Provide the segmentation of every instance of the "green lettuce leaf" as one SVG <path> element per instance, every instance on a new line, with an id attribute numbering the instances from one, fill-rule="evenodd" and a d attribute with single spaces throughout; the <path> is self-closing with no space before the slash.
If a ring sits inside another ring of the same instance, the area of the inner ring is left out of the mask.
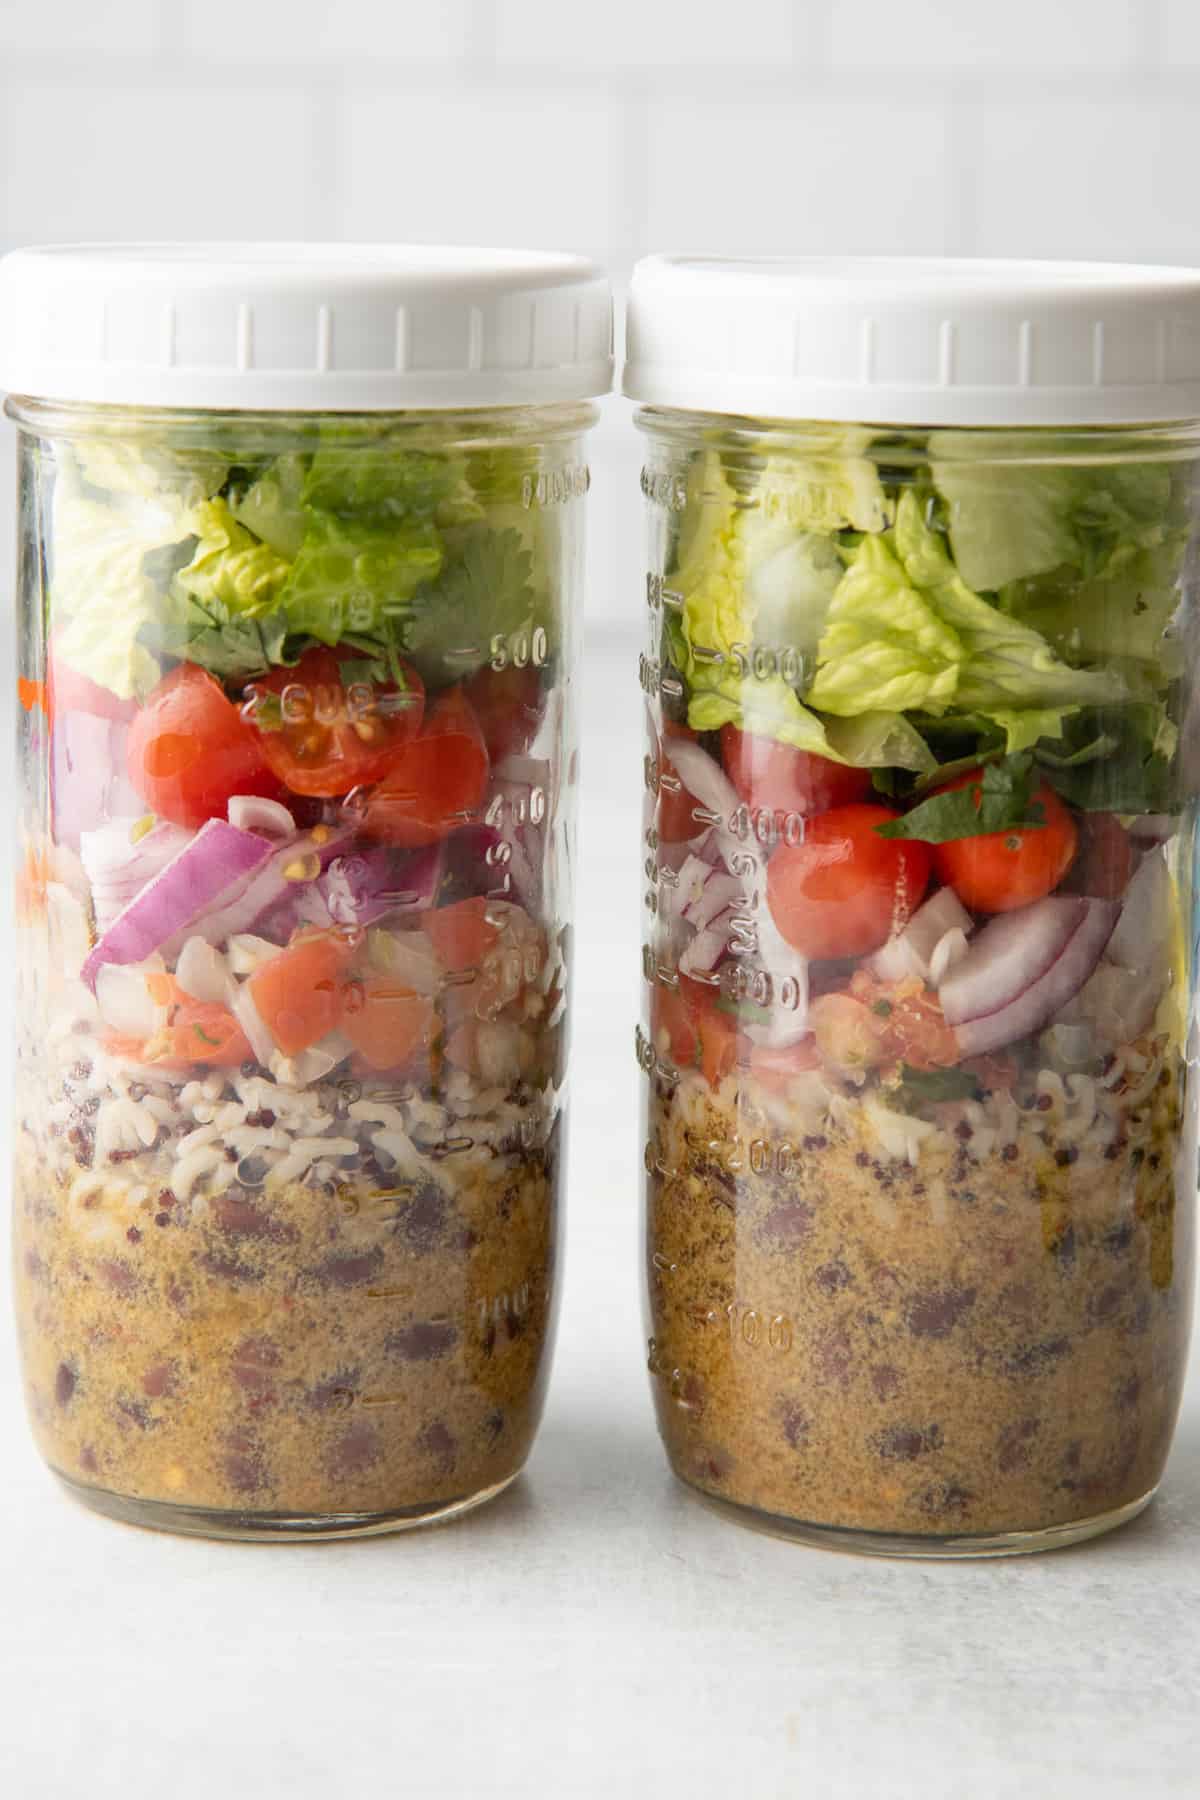
<path id="1" fill-rule="evenodd" d="M 277 598 L 290 632 L 308 635 L 331 646 L 353 633 L 373 635 L 408 612 L 416 591 L 439 574 L 444 556 L 443 536 L 430 521 L 345 521 L 332 514 L 312 512 L 303 542 Z"/>
<path id="2" fill-rule="evenodd" d="M 695 730 L 714 730 L 727 723 L 782 740 L 808 752 L 832 755 L 821 721 L 802 705 L 793 688 L 778 673 L 755 678 L 747 659 L 755 641 L 755 618 L 744 577 L 746 550 L 740 531 L 737 498 L 716 452 L 706 452 L 692 463 L 687 502 L 670 583 L 680 609 L 674 643 L 675 659 L 688 691 L 688 722 Z"/>
<path id="3" fill-rule="evenodd" d="M 1163 545 L 1186 509 L 1178 477 L 1163 463 L 1070 464 L 1054 461 L 1056 441 L 1041 434 L 1030 435 L 1024 447 L 1028 462 L 999 461 L 989 438 L 977 433 L 941 432 L 932 434 L 929 445 L 933 482 L 948 507 L 950 545 L 961 577 L 970 590 L 988 592 L 1068 566 L 1085 578 L 1109 576 L 1138 551 Z"/>
<path id="4" fill-rule="evenodd" d="M 246 491 L 234 500 L 231 509 L 235 518 L 258 538 L 285 557 L 292 559 L 297 555 L 303 542 L 307 521 L 303 498 L 308 472 L 308 457 L 293 453 L 278 457 Z"/>
<path id="5" fill-rule="evenodd" d="M 186 596 L 204 603 L 216 602 L 232 615 L 260 614 L 273 608 L 292 568 L 288 560 L 237 522 L 226 501 L 220 498 L 202 503 L 190 513 L 190 522 L 199 540 L 191 561 L 175 575 L 175 587 Z"/>
<path id="6" fill-rule="evenodd" d="M 177 493 L 123 494 L 109 503 L 88 496 L 66 471 L 55 487 L 49 578 L 53 616 L 57 619 L 56 650 L 70 666 L 123 699 L 142 698 L 157 682 L 162 672 L 153 649 L 180 609 L 168 591 L 173 569 L 185 560 L 194 535 L 190 512 Z"/>
<path id="7" fill-rule="evenodd" d="M 818 670 L 806 697 L 820 711 L 848 715 L 877 711 L 896 712 L 918 709 L 943 712 L 955 698 L 967 653 L 957 634 L 909 580 L 886 535 L 863 538 L 833 597 L 818 648 Z"/>
<path id="8" fill-rule="evenodd" d="M 1006 729 L 1010 751 L 1043 735 L 1060 736 L 1062 717 L 1081 706 L 1126 698 L 1127 686 L 1112 670 L 1078 670 L 1061 661 L 1041 634 L 992 606 L 969 588 L 950 557 L 945 540 L 928 525 L 921 496 L 912 488 L 905 493 L 896 512 L 895 549 L 910 582 L 926 596 L 944 623 L 956 633 L 965 653 L 955 698 L 961 708 L 997 717 Z M 1025 717 L 1030 711 L 1041 715 L 1035 719 Z"/>
<path id="9" fill-rule="evenodd" d="M 1106 574 L 1083 579 L 1067 566 L 1005 585 L 996 596 L 1003 611 L 1041 633 L 1068 663 L 1112 662 L 1118 651 L 1122 668 L 1127 661 L 1144 665 L 1143 681 L 1151 685 L 1165 684 L 1183 672 L 1182 645 L 1172 626 L 1181 599 L 1180 582 L 1187 538 L 1182 531 L 1154 549 L 1138 549 Z"/>
<path id="10" fill-rule="evenodd" d="M 262 616 L 239 614 L 214 598 L 206 600 L 190 599 L 182 616 L 163 632 L 162 649 L 172 656 L 200 665 L 223 682 L 236 687 L 276 666 L 297 660 L 305 640 L 301 640 L 294 655 L 287 654 L 285 617 L 279 610 Z"/>

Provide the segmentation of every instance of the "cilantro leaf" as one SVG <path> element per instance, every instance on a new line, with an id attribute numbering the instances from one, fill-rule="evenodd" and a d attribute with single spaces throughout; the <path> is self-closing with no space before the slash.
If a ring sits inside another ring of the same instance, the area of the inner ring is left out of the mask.
<path id="1" fill-rule="evenodd" d="M 1013 829 L 1037 829 L 1045 824 L 1043 805 L 1033 797 L 1037 783 L 1033 754 L 1026 751 L 984 766 L 979 782 L 933 794 L 901 818 L 875 828 L 881 836 L 943 843 Z"/>
<path id="2" fill-rule="evenodd" d="M 405 651 L 430 686 L 466 679 L 485 665 L 492 655 L 492 639 L 532 628 L 537 610 L 532 581 L 533 557 L 516 528 L 497 530 L 475 524 L 452 535 L 456 540 L 439 578 L 413 595 L 411 617 L 399 621 Z"/>
<path id="3" fill-rule="evenodd" d="M 159 640 L 156 646 L 161 652 L 199 665 L 224 683 L 237 685 L 268 670 L 273 665 L 295 660 L 285 655 L 286 621 L 282 613 L 275 612 L 256 617 L 236 614 L 218 600 L 190 600 L 182 617 Z"/>
<path id="4" fill-rule="evenodd" d="M 926 1104 L 963 1099 L 981 1099 L 983 1091 L 979 1078 L 969 1070 L 957 1067 L 922 1070 L 907 1064 L 901 1064 L 901 1084 L 896 1096 L 902 1101 L 912 1105 Z"/>

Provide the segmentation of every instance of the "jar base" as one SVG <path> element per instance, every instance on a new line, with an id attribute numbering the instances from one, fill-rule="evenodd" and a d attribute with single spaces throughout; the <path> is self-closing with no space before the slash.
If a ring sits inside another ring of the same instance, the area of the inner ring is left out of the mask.
<path id="1" fill-rule="evenodd" d="M 302 1513 L 242 1511 L 202 1507 L 131 1497 L 79 1482 L 55 1469 L 51 1471 L 74 1499 L 93 1511 L 123 1523 L 173 1534 L 239 1542 L 308 1542 L 385 1535 L 449 1522 L 497 1498 L 518 1478 L 520 1468 L 501 1481 L 475 1493 L 452 1500 L 376 1512 L 314 1515 Z"/>
<path id="2" fill-rule="evenodd" d="M 812 1547 L 870 1556 L 915 1560 L 963 1560 L 1025 1555 L 1066 1548 L 1117 1529 L 1139 1516 L 1154 1500 L 1157 1487 L 1123 1506 L 1076 1521 L 1039 1530 L 938 1536 L 882 1532 L 835 1527 L 793 1520 L 712 1494 L 677 1476 L 687 1491 L 711 1510 L 741 1526 Z"/>

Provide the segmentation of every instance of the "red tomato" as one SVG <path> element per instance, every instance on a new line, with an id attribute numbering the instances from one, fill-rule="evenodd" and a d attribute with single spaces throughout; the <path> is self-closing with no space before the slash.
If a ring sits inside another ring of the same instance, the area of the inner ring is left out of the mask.
<path id="1" fill-rule="evenodd" d="M 903 1062 L 922 1070 L 954 1065 L 959 1059 L 959 1047 L 953 1030 L 946 1022 L 939 1002 L 919 978 L 910 977 L 898 982 L 882 982 L 865 968 L 855 972 L 850 985 L 850 993 L 869 1008 L 879 1034 L 886 1062 Z"/>
<path id="2" fill-rule="evenodd" d="M 1121 898 L 1129 884 L 1134 868 L 1133 848 L 1128 834 L 1112 813 L 1089 812 L 1081 815 L 1078 822 L 1079 849 L 1066 884 L 1072 892 L 1100 899 L 1113 900 Z"/>
<path id="3" fill-rule="evenodd" d="M 316 646 L 306 652 L 294 668 L 276 668 L 247 687 L 242 709 L 258 740 L 263 758 L 292 793 L 318 797 L 338 796 L 380 780 L 392 764 L 398 751 L 419 732 L 424 706 L 424 688 L 418 673 L 403 664 L 404 684 L 343 681 L 342 662 L 354 654 Z"/>
<path id="4" fill-rule="evenodd" d="M 46 686 L 47 694 L 45 705 L 50 716 L 71 711 L 83 712 L 115 722 L 125 722 L 133 719 L 138 709 L 134 699 L 123 700 L 65 662 L 52 646 Z"/>
<path id="5" fill-rule="evenodd" d="M 379 1071 L 403 1067 L 420 1049 L 427 1049 L 431 1041 L 436 1014 L 432 1000 L 380 977 L 353 978 L 346 983 L 340 1029 L 351 1041 L 370 1068 Z"/>
<path id="6" fill-rule="evenodd" d="M 1058 886 L 1075 857 L 1078 834 L 1072 816 L 1047 783 L 1040 784 L 1033 797 L 1044 809 L 1044 822 L 1040 827 L 1018 828 L 932 845 L 934 866 L 941 882 L 952 887 L 965 906 L 981 912 L 996 913 L 1016 909 L 1042 898 Z M 979 806 L 980 769 L 963 774 L 939 791 L 948 791 L 970 785 L 975 788 L 975 805 Z"/>
<path id="7" fill-rule="evenodd" d="M 543 696 L 540 675 L 536 668 L 510 666 L 500 672 L 488 667 L 480 671 L 465 685 L 464 692 L 476 715 L 490 759 L 494 764 L 506 756 L 525 753 L 536 734 L 541 721 Z"/>
<path id="8" fill-rule="evenodd" d="M 729 723 L 720 732 L 722 761 L 740 799 L 750 808 L 805 816 L 868 799 L 872 785 L 869 771 L 847 767 L 767 737 L 752 735 Z"/>
<path id="9" fill-rule="evenodd" d="M 257 1012 L 280 1050 L 287 1056 L 295 1056 L 324 1037 L 342 1022 L 345 1000 L 342 976 L 356 948 L 350 934 L 333 931 L 303 935 L 257 968 L 246 984 Z"/>
<path id="10" fill-rule="evenodd" d="M 666 1032 L 668 1057 L 678 1070 L 699 1069 L 710 1084 L 716 1086 L 737 1063 L 739 1044 L 736 1020 L 732 1015 L 718 1009 L 716 991 L 680 975 L 678 990 L 659 985 L 655 988 L 652 1009 L 652 1029 L 657 1049 L 660 1033 Z"/>
<path id="11" fill-rule="evenodd" d="M 369 799 L 363 819 L 366 832 L 398 847 L 413 848 L 433 844 L 476 817 L 486 793 L 489 763 L 483 736 L 473 710 L 459 687 L 440 693 L 429 707 L 420 734 L 394 752 L 386 775 Z"/>
<path id="12" fill-rule="evenodd" d="M 218 1004 L 198 1001 L 181 988 L 173 975 L 154 972 L 145 977 L 147 988 L 156 1004 L 167 1007 L 167 1020 L 163 1032 L 140 1047 L 143 1059 L 157 1063 L 178 1064 L 203 1064 L 220 1068 L 236 1067 L 254 1056 L 251 1047 L 234 1015 Z"/>
<path id="13" fill-rule="evenodd" d="M 471 897 L 423 914 L 420 921 L 422 929 L 429 938 L 438 961 L 447 972 L 460 973 L 469 969 L 477 969 L 497 942 L 500 934 L 499 927 L 488 917 L 491 904 L 486 897 Z"/>
<path id="14" fill-rule="evenodd" d="M 129 730 L 126 755 L 129 780 L 150 811 L 177 824 L 197 828 L 209 818 L 224 817 L 229 799 L 235 795 L 281 796 L 280 783 L 264 761 L 256 738 L 215 680 L 198 667 L 184 663 L 161 681 L 136 713 Z"/>
<path id="15" fill-rule="evenodd" d="M 882 806 L 859 804 L 832 809 L 809 819 L 800 845 L 779 847 L 767 865 L 767 898 L 774 922 L 785 939 L 804 954 L 815 959 L 861 955 L 875 949 L 905 927 L 923 896 L 930 873 L 929 847 L 920 842 L 882 838 L 876 828 L 899 815 Z"/>
<path id="16" fill-rule="evenodd" d="M 684 726 L 664 720 L 663 735 L 658 754 L 658 790 L 657 829 L 660 840 L 665 843 L 680 843 L 691 839 L 704 829 L 704 825 L 693 817 L 693 809 L 700 804 L 683 785 L 665 747 L 669 737 L 675 737 L 694 742 L 698 734 Z"/>

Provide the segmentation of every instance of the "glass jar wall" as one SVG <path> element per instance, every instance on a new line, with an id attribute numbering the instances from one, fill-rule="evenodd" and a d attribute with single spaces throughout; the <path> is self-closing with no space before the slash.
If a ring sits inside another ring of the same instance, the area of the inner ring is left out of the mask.
<path id="1" fill-rule="evenodd" d="M 800 1537 L 892 1552 L 964 1554 L 1040 1547 L 1092 1534 L 1137 1513 L 1161 1478 L 1179 1404 L 1192 1306 L 1197 1107 L 1187 1041 L 1194 997 L 1196 474 L 1200 442 L 1193 427 L 1060 432 L 794 424 L 644 409 L 650 548 L 647 580 L 644 959 L 645 1189 L 649 1362 L 660 1430 L 675 1473 L 711 1499 Z"/>
<path id="2" fill-rule="evenodd" d="M 494 252 L 142 247 L 19 254 L 0 269 L 0 343 L 20 439 L 18 1033 L 14 1217 L 16 1314 L 33 1433 L 51 1469 L 92 1507 L 144 1525 L 249 1538 L 352 1534 L 441 1518 L 498 1493 L 523 1467 L 541 1412 L 555 1322 L 564 1118 L 575 763 L 572 689 L 581 591 L 586 432 L 608 367 L 608 295 L 601 277 L 579 260 Z"/>

